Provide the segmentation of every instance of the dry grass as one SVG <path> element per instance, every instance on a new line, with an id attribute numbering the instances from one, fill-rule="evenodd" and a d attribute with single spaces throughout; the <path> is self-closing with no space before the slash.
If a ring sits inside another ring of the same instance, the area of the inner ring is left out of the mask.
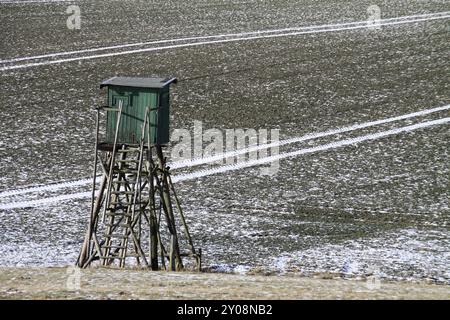
<path id="1" fill-rule="evenodd" d="M 133 270 L 93 269 L 82 270 L 63 268 L 0 268 L 0 299 L 7 299 L 450 299 L 450 286 L 421 283 L 397 282 L 376 282 L 352 280 L 346 280 L 335 277 L 326 277 L 319 275 L 315 278 L 300 277 L 293 275 L 274 276 L 254 275 L 240 275 L 209 273 L 182 273 L 152 272 Z M 69 290 L 67 284 L 73 271 L 80 272 L 80 288 L 76 290 Z"/>

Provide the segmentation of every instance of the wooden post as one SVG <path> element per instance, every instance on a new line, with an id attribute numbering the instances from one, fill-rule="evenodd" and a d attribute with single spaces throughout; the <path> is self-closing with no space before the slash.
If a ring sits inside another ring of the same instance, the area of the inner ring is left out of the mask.
<path id="1" fill-rule="evenodd" d="M 153 160 L 153 152 L 151 144 L 150 129 L 151 126 L 150 119 L 149 109 L 147 107 L 145 116 L 148 123 L 149 129 L 146 130 L 147 138 L 147 164 L 149 188 L 149 207 L 150 211 L 149 220 L 149 250 L 151 269 L 155 271 L 159 270 L 158 259 L 159 228 L 158 226 L 156 214 L 155 191 L 155 166 Z"/>
<path id="2" fill-rule="evenodd" d="M 113 146 L 109 171 L 107 193 L 109 194 L 111 190 L 112 184 L 113 169 L 116 151 L 118 138 L 118 133 L 119 131 L 122 112 L 122 108 L 123 102 L 122 100 L 119 100 L 119 109 L 117 119 L 116 128 Z M 105 207 L 104 207 L 102 220 L 104 222 L 106 211 L 107 210 L 109 206 L 108 199 L 106 199 Z"/>
<path id="3" fill-rule="evenodd" d="M 103 198 L 103 194 L 106 187 L 107 177 L 104 175 L 101 183 L 95 203 L 92 212 L 92 216 L 89 223 L 88 228 L 90 232 L 89 236 L 87 235 L 89 242 L 95 234 L 97 230 L 97 226 L 99 217 L 99 213 L 101 209 L 101 205 Z M 98 244 L 93 243 L 95 244 L 95 248 L 92 248 L 88 251 L 82 252 L 79 257 L 77 265 L 83 268 L 87 266 L 90 262 L 94 250 L 99 251 Z M 85 243 L 84 249 L 87 247 Z"/>
<path id="4" fill-rule="evenodd" d="M 155 200 L 155 195 L 154 178 L 155 170 L 153 162 L 151 158 L 152 156 L 152 152 L 149 148 L 149 169 L 150 175 L 149 179 L 150 187 L 149 185 L 150 191 L 149 198 L 150 204 L 150 215 L 149 219 L 150 237 L 150 254 L 151 266 L 152 270 L 159 270 L 158 263 L 158 236 L 159 230 L 157 222 Z"/>
<path id="5" fill-rule="evenodd" d="M 91 203 L 91 207 L 90 218 L 87 231 L 86 233 L 84 242 L 80 253 L 76 263 L 77 266 L 82 266 L 88 257 L 88 255 L 91 251 L 91 240 L 93 223 L 95 219 L 94 210 L 95 193 L 96 185 L 97 166 L 98 160 L 98 145 L 99 123 L 99 112 L 100 112 L 98 108 L 96 108 L 96 120 L 95 139 L 94 158 L 93 179 L 92 186 Z"/>
<path id="6" fill-rule="evenodd" d="M 159 162 L 159 166 L 162 174 L 161 180 L 162 184 L 162 190 L 163 194 L 162 196 L 163 206 L 166 216 L 170 234 L 169 264 L 169 270 L 174 272 L 183 268 L 178 244 L 178 240 L 175 222 L 170 195 L 170 191 L 169 186 L 165 164 L 165 160 L 163 155 L 161 145 L 156 145 L 156 151 Z"/>
<path id="7" fill-rule="evenodd" d="M 174 188 L 170 175 L 168 175 L 168 180 L 170 188 L 174 196 L 175 202 L 180 215 L 181 220 L 184 228 L 185 235 L 188 240 L 188 243 L 193 254 L 196 255 L 195 250 L 192 239 L 190 235 L 188 226 L 185 219 L 182 208 Z"/>

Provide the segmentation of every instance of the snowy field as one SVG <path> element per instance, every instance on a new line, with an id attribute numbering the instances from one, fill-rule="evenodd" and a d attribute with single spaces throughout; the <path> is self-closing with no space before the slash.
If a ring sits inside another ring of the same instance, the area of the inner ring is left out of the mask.
<path id="1" fill-rule="evenodd" d="M 450 156 L 450 81 L 449 77 L 450 1 L 378 1 L 380 19 L 377 29 L 368 25 L 370 1 L 281 0 L 277 1 L 103 1 L 22 1 L 0 0 L 0 124 L 0 266 L 66 266 L 74 263 L 83 239 L 90 206 L 89 187 L 92 171 L 95 117 L 93 106 L 104 104 L 104 93 L 98 89 L 101 81 L 115 75 L 140 76 L 175 76 L 180 80 L 172 89 L 171 128 L 192 130 L 194 121 L 202 121 L 204 129 L 280 129 L 279 170 L 274 175 L 261 175 L 261 168 L 270 165 L 263 160 L 238 167 L 215 163 L 187 164 L 173 170 L 177 190 L 182 201 L 196 246 L 203 249 L 204 266 L 210 270 L 245 273 L 251 271 L 304 274 L 335 273 L 355 278 L 371 274 L 388 279 L 425 279 L 450 285 Z M 81 11 L 81 28 L 72 30 L 67 27 L 68 5 L 78 5 Z"/>

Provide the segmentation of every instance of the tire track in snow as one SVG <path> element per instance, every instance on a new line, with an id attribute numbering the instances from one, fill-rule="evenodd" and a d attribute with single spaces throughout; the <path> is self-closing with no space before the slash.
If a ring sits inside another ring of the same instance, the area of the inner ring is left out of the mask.
<path id="1" fill-rule="evenodd" d="M 57 64 L 69 62 L 87 60 L 117 56 L 156 51 L 172 49 L 176 49 L 199 46 L 247 41 L 251 40 L 277 38 L 309 34 L 335 32 L 350 30 L 367 29 L 374 27 L 366 21 L 349 23 L 335 24 L 333 28 L 325 27 L 319 28 L 321 26 L 303 27 L 307 29 L 315 28 L 317 29 L 273 34 L 261 34 L 270 32 L 270 30 L 260 31 L 257 35 L 234 37 L 225 39 L 217 40 L 193 42 L 156 47 L 146 48 L 124 51 L 106 53 L 68 58 L 56 60 L 50 60 L 25 64 L 11 65 L 0 67 L 0 71 L 6 71 L 26 68 L 47 65 Z M 414 16 L 408 16 L 396 18 L 389 18 L 397 20 L 393 21 L 387 19 L 380 19 L 376 27 L 390 26 L 415 23 L 436 20 L 446 19 L 450 18 L 450 12 L 441 12 L 434 14 L 430 14 L 424 17 L 410 18 Z M 17 59 L 26 59 L 24 58 L 14 58 Z M 89 50 L 98 50 L 94 48 Z M 64 53 L 55 53 L 61 55 Z M 6 62 L 0 62 L 4 64 Z"/>
<path id="2" fill-rule="evenodd" d="M 145 42 L 131 43 L 111 46 L 85 49 L 72 51 L 52 53 L 25 57 L 20 57 L 4 60 L 0 60 L 0 64 L 47 58 L 95 52 L 126 48 L 157 44 L 181 42 L 187 41 L 212 39 L 217 38 L 238 37 L 256 35 L 270 33 L 278 33 L 296 31 L 304 31 L 312 29 L 319 29 L 357 25 L 367 25 L 367 21 L 359 21 L 355 22 L 309 26 L 285 28 L 281 29 L 263 30 L 248 32 L 214 35 L 179 38 L 149 41 Z M 383 22 L 408 20 L 415 18 L 427 18 L 444 16 L 450 14 L 450 10 L 449 12 L 443 12 L 399 17 L 382 19 Z"/>
<path id="3" fill-rule="evenodd" d="M 29 3 L 36 4 L 44 4 L 59 3 L 70 2 L 74 3 L 79 1 L 73 0 L 27 0 L 19 1 L 8 0 L 4 1 L 0 1 L 0 4 L 31 4 Z"/>
<path id="4" fill-rule="evenodd" d="M 411 125 L 392 129 L 372 134 L 365 135 L 321 145 L 315 147 L 305 148 L 290 152 L 288 152 L 251 161 L 244 162 L 232 165 L 227 165 L 207 170 L 203 170 L 175 176 L 172 178 L 173 182 L 180 182 L 190 180 L 221 173 L 237 170 L 244 168 L 262 165 L 288 158 L 297 157 L 306 154 L 324 151 L 367 141 L 380 139 L 385 137 L 438 125 L 445 124 L 450 122 L 450 117 L 433 120 Z M 36 206 L 56 202 L 77 199 L 86 198 L 91 196 L 91 192 L 82 192 L 79 193 L 64 195 L 36 200 L 10 203 L 4 204 L 0 204 L 0 210 L 12 209 L 19 208 Z"/>
<path id="5" fill-rule="evenodd" d="M 257 166 L 288 158 L 294 157 L 310 153 L 318 152 L 359 143 L 365 141 L 378 139 L 397 134 L 416 130 L 436 125 L 444 124 L 450 122 L 450 117 L 429 121 L 403 127 L 393 129 L 376 133 L 338 141 L 313 147 L 298 150 L 251 161 L 234 164 L 211 169 L 198 171 L 173 177 L 173 182 L 190 180 L 206 176 L 240 169 L 250 167 Z"/>
<path id="6" fill-rule="evenodd" d="M 88 183 L 92 183 L 92 179 L 81 179 L 72 181 L 57 183 L 47 185 L 30 187 L 4 191 L 0 193 L 0 198 L 4 197 L 8 197 L 23 194 L 37 192 L 51 191 L 55 191 L 61 189 L 74 187 L 87 185 Z"/>
<path id="7" fill-rule="evenodd" d="M 172 168 L 170 169 L 175 169 L 205 164 L 232 157 L 264 149 L 283 146 L 289 144 L 302 142 L 310 140 L 353 131 L 397 121 L 404 120 L 416 117 L 423 116 L 433 113 L 450 109 L 450 105 L 424 110 L 416 112 L 379 120 L 343 127 L 322 132 L 311 133 L 300 137 L 296 137 L 274 142 L 267 144 L 254 146 L 247 148 L 229 152 L 208 157 L 189 160 L 178 161 L 168 165 Z"/>
<path id="8" fill-rule="evenodd" d="M 404 120 L 427 115 L 437 112 L 448 110 L 450 109 L 450 105 L 446 105 L 439 107 L 433 108 L 393 117 L 343 127 L 321 132 L 310 133 L 303 136 L 283 140 L 266 144 L 259 145 L 207 157 L 188 160 L 183 160 L 167 164 L 173 169 L 177 169 L 202 165 L 224 159 L 256 151 L 310 140 L 343 133 L 389 123 L 397 121 Z M 10 190 L 0 192 L 0 198 L 36 192 L 53 191 L 66 188 L 88 185 L 92 183 L 92 179 L 81 179 L 78 180 L 33 187 Z"/>

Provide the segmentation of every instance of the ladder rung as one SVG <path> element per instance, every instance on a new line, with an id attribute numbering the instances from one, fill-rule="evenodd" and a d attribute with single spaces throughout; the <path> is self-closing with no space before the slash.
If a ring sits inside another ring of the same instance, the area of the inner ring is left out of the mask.
<path id="1" fill-rule="evenodd" d="M 121 181 L 116 180 L 114 181 L 113 182 L 113 183 L 118 184 L 136 184 L 136 181 L 134 180 L 119 180 Z"/>
<path id="2" fill-rule="evenodd" d="M 125 166 L 121 168 L 118 166 L 114 166 L 113 168 L 114 172 L 120 171 L 120 172 L 128 170 L 137 170 L 137 168 L 134 168 L 129 166 Z"/>
<path id="3" fill-rule="evenodd" d="M 118 216 L 127 217 L 131 217 L 131 214 L 125 213 L 121 213 L 107 212 L 106 215 L 111 216 Z"/>
<path id="4" fill-rule="evenodd" d="M 121 203 L 119 204 L 115 204 L 114 207 L 112 207 L 108 208 L 108 212 L 112 213 L 116 213 L 120 215 L 122 215 L 127 214 L 127 210 L 131 210 L 132 208 L 129 207 L 133 205 L 134 204 Z M 144 206 L 145 207 L 147 206 L 148 202 L 138 202 L 134 205 L 136 205 L 135 209 L 136 211 L 138 206 L 140 207 Z"/>
<path id="5" fill-rule="evenodd" d="M 132 227 L 128 224 L 115 224 L 105 223 L 104 225 L 108 227 L 112 227 L 117 226 L 127 228 L 128 228 Z"/>
<path id="6" fill-rule="evenodd" d="M 133 191 L 111 191 L 111 194 L 115 194 L 118 195 L 116 194 L 130 195 L 134 195 L 135 192 Z"/>
<path id="7" fill-rule="evenodd" d="M 138 148 L 128 148 L 126 149 L 120 149 L 116 151 L 122 153 L 131 152 L 136 152 L 141 150 Z"/>
<path id="8" fill-rule="evenodd" d="M 127 210 L 128 210 L 128 206 L 125 206 L 117 205 L 113 208 L 109 208 L 108 210 L 110 210 L 107 212 L 113 213 L 113 214 L 117 212 L 115 211 L 122 210 L 125 212 L 118 212 L 117 215 L 119 215 L 124 216 L 122 215 L 126 214 Z"/>
<path id="9" fill-rule="evenodd" d="M 102 259 L 118 259 L 122 260 L 126 258 L 118 256 L 99 256 L 101 260 Z"/>
<path id="10" fill-rule="evenodd" d="M 133 172 L 133 173 L 137 171 L 129 169 L 123 169 L 115 168 L 113 169 L 114 173 L 129 173 Z"/>
<path id="11" fill-rule="evenodd" d="M 111 208 L 110 207 L 109 212 L 113 213 L 117 213 L 122 216 L 128 212 L 128 206 L 117 206 L 113 208 Z M 122 212 L 118 211 L 121 210 L 122 210 Z"/>
<path id="12" fill-rule="evenodd" d="M 139 163 L 139 160 L 133 159 L 123 159 L 125 160 L 120 159 L 115 161 L 118 161 L 116 162 L 127 163 Z"/>
<path id="13" fill-rule="evenodd" d="M 102 246 L 103 248 L 118 249 L 123 249 L 127 248 L 125 246 L 109 245 L 106 245 Z"/>
<path id="14" fill-rule="evenodd" d="M 109 234 L 104 236 L 106 237 L 104 238 L 120 238 L 118 239 L 128 238 L 128 236 L 124 235 L 113 234 Z"/>
<path id="15" fill-rule="evenodd" d="M 135 202 L 137 203 L 129 202 L 110 202 L 110 204 L 114 205 L 119 204 L 124 206 L 137 205 L 145 204 L 145 202 Z"/>
<path id="16" fill-rule="evenodd" d="M 136 173 L 140 170 L 136 169 L 116 169 L 118 168 L 114 169 L 114 172 L 117 173 L 125 173 L 123 174 L 130 173 Z M 147 175 L 148 173 L 149 172 L 145 170 L 141 170 L 141 174 L 143 175 Z"/>

